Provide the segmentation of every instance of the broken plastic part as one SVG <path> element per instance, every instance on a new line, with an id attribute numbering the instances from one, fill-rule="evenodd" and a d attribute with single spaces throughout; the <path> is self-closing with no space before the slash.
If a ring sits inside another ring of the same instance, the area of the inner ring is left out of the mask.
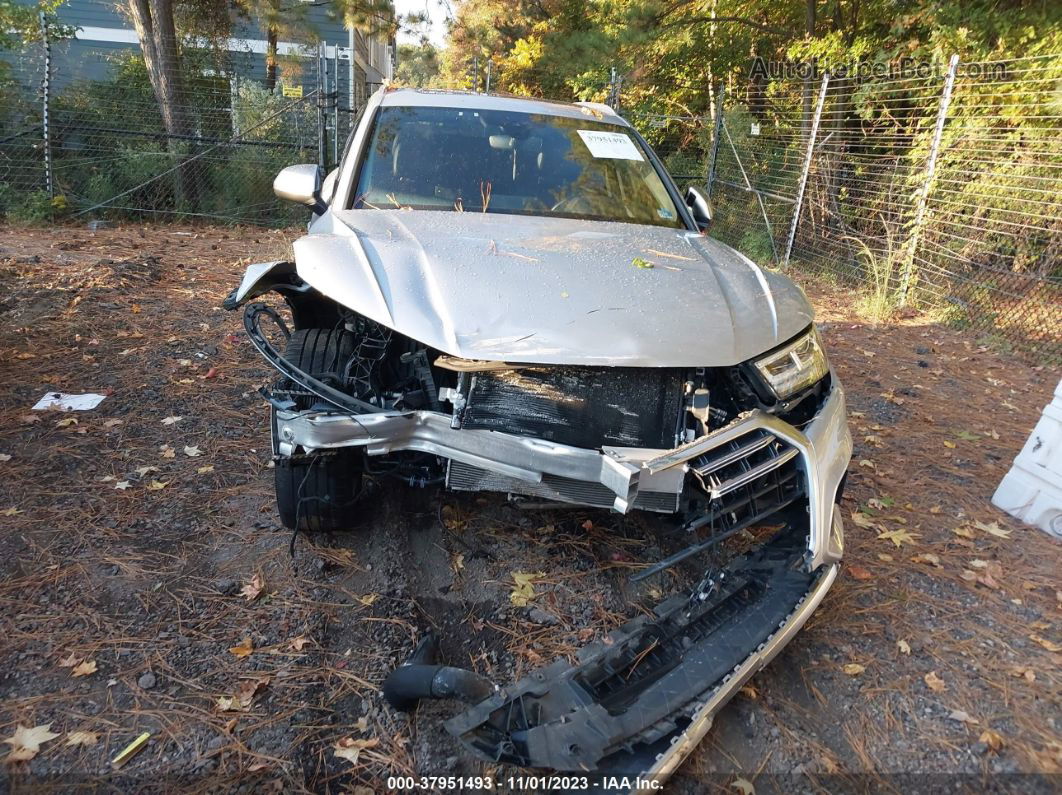
<path id="1" fill-rule="evenodd" d="M 434 664 L 438 649 L 438 639 L 434 633 L 429 633 L 417 646 L 408 660 L 392 672 L 384 682 L 382 690 L 385 700 L 396 710 L 406 712 L 414 710 L 421 699 L 428 698 L 440 699 L 455 698 L 472 703 L 480 702 L 496 691 L 494 684 L 487 679 L 466 669 Z"/>

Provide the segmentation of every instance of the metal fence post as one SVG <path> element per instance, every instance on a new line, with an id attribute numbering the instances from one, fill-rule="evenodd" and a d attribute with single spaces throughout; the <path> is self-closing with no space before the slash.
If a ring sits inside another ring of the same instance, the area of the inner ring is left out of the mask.
<path id="1" fill-rule="evenodd" d="M 42 111 L 43 145 L 45 173 L 45 188 L 50 198 L 54 198 L 54 187 L 51 156 L 50 127 L 50 86 L 51 52 L 47 21 L 43 10 L 39 15 L 45 56 L 42 89 Z"/>
<path id="2" fill-rule="evenodd" d="M 322 74 L 322 66 L 324 62 L 324 43 L 319 40 L 318 49 L 316 83 L 317 87 L 316 96 L 318 131 L 318 164 L 325 169 L 327 155 L 326 126 L 324 106 L 324 78 Z"/>
<path id="3" fill-rule="evenodd" d="M 918 196 L 911 231 L 904 256 L 898 300 L 899 307 L 906 305 L 915 270 L 914 260 L 924 224 L 929 194 L 932 187 L 944 125 L 951 100 L 959 59 L 958 54 L 953 54 L 949 62 L 949 67 L 945 80 L 926 167 L 925 177 Z"/>
<path id="4" fill-rule="evenodd" d="M 798 183 L 793 212 L 782 266 L 785 267 L 789 264 L 794 243 L 812 160 L 830 75 L 827 71 L 823 77 L 809 135 L 808 143 L 802 170 Z"/>
<path id="5" fill-rule="evenodd" d="M 714 119 L 712 141 L 708 161 L 706 190 L 708 200 L 712 197 L 716 175 L 716 170 L 720 140 L 722 132 L 725 92 L 725 84 L 720 82 L 715 103 L 716 115 Z"/>

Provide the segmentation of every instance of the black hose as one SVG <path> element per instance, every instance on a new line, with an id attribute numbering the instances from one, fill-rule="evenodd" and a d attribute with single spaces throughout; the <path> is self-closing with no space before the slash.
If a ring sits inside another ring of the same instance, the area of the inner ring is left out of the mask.
<path id="1" fill-rule="evenodd" d="M 393 709 L 404 712 L 413 711 L 421 699 L 428 698 L 440 699 L 455 698 L 470 703 L 479 703 L 497 690 L 491 681 L 467 669 L 433 664 L 438 645 L 438 639 L 432 632 L 420 642 L 407 662 L 395 669 L 383 683 L 383 696 Z"/>

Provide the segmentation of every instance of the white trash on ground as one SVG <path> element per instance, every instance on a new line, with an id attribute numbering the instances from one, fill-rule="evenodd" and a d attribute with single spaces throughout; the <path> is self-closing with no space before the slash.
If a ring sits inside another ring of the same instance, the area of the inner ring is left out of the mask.
<path id="1" fill-rule="evenodd" d="M 95 409 L 106 396 L 94 393 L 78 394 L 70 394 L 54 392 L 48 392 L 32 408 L 32 410 L 45 410 L 56 409 L 64 411 L 83 411 Z"/>
<path id="2" fill-rule="evenodd" d="M 1041 417 L 1023 448 L 1016 458 L 1011 469 L 1001 482 L 992 499 L 993 504 L 1020 520 L 1038 527 L 1058 539 L 1062 539 L 1062 381 L 1055 390 L 1052 402 L 1045 407 Z"/>

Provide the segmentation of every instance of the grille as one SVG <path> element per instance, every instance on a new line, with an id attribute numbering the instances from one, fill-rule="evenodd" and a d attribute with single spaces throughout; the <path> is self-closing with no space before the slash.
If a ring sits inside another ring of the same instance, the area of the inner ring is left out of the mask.
<path id="1" fill-rule="evenodd" d="M 453 490 L 472 491 L 495 491 L 536 497 L 549 500 L 582 504 L 603 508 L 612 508 L 616 495 L 604 485 L 545 474 L 541 482 L 533 483 L 501 475 L 463 463 L 451 460 L 447 471 L 447 486 Z M 675 493 L 645 491 L 638 494 L 633 505 L 637 509 L 659 512 L 672 513 L 678 510 L 680 495 Z"/>
<path id="2" fill-rule="evenodd" d="M 756 430 L 692 460 L 689 469 L 711 501 L 707 513 L 697 520 L 696 526 L 710 525 L 713 529 L 728 532 L 755 524 L 805 495 L 805 483 L 802 473 L 798 450 L 765 430 Z"/>

